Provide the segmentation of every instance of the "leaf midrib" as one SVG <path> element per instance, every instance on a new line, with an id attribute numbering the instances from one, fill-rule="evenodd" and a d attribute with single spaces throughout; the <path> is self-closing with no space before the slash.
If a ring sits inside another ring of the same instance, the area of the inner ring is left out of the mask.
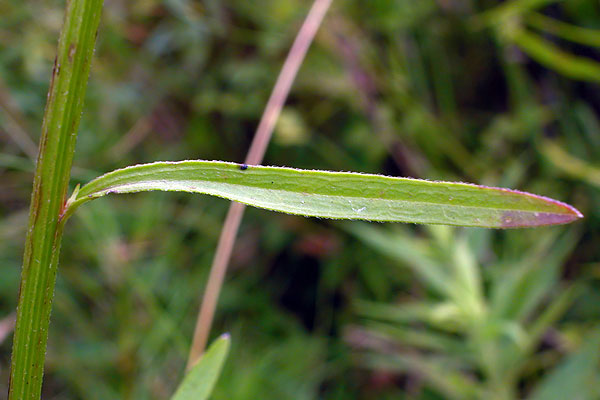
<path id="1" fill-rule="evenodd" d="M 339 195 L 316 193 L 301 193 L 308 197 L 317 196 L 327 198 L 337 198 L 341 199 L 348 198 L 364 199 L 395 203 L 424 204 L 443 206 L 465 209 L 480 209 L 501 212 L 509 210 L 534 214 L 549 213 L 569 214 L 558 207 L 554 210 L 539 211 L 529 210 L 521 208 L 512 208 L 507 204 L 504 208 L 498 207 L 475 205 L 466 205 L 422 200 L 396 199 L 386 199 L 378 197 L 374 197 L 355 195 Z M 221 182 L 217 180 L 203 180 L 177 179 L 176 181 L 181 183 L 188 182 L 199 186 L 203 182 L 220 185 L 229 186 L 236 186 L 241 188 L 248 187 L 259 190 L 274 192 L 300 194 L 301 192 L 292 190 L 278 189 L 272 189 L 257 185 Z M 110 194 L 111 190 L 118 191 L 118 188 L 126 186 L 135 186 L 143 182 L 154 184 L 164 183 L 165 179 L 146 179 L 142 181 L 133 183 L 125 183 L 109 186 L 95 192 L 103 195 L 86 194 L 80 194 L 79 198 L 83 198 L 89 195 L 91 195 L 95 198 Z M 178 189 L 175 190 L 155 188 L 150 191 L 160 191 L 171 192 L 182 191 Z M 148 190 L 140 189 L 126 193 L 137 193 L 146 191 Z M 193 193 L 204 192 L 202 189 L 188 191 Z M 403 178 L 387 177 L 394 179 L 410 179 L 408 178 Z M 216 195 L 219 197 L 227 199 L 227 197 Z M 447 182 L 436 181 L 436 183 L 445 183 Z M 469 185 L 472 189 L 478 187 Z M 431 181 L 422 180 L 426 183 Z M 367 176 L 372 174 L 363 174 Z M 314 170 L 320 172 L 322 171 Z"/>

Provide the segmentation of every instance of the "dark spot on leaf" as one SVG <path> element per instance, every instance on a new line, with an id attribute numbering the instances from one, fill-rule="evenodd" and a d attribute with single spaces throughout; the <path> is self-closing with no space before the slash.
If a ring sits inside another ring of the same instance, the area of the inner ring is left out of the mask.
<path id="1" fill-rule="evenodd" d="M 244 164 L 240 165 L 240 170 L 242 170 L 243 171 L 248 169 L 248 165 L 247 164 Z"/>

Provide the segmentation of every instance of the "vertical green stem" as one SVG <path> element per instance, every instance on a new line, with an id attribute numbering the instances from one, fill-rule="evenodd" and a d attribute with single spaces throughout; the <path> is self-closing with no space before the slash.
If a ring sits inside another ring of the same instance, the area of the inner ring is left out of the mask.
<path id="1" fill-rule="evenodd" d="M 11 366 L 9 400 L 40 399 L 49 322 L 54 290 L 62 232 L 60 217 L 66 198 L 78 126 L 80 120 L 94 46 L 102 8 L 103 0 L 67 0 L 65 20 L 60 37 L 44 117 L 34 180 L 25 248 Z"/>

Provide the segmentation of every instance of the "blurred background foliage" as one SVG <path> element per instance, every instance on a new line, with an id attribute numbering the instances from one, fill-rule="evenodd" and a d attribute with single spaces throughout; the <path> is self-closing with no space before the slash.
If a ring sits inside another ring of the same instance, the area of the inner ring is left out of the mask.
<path id="1" fill-rule="evenodd" d="M 587 218 L 572 226 L 510 231 L 339 222 L 295 217 L 253 209 L 247 210 L 220 303 L 214 333 L 231 332 L 234 344 L 214 399 L 599 399 L 600 324 L 600 163 L 600 4 L 594 0 L 336 0 L 306 59 L 279 122 L 264 164 L 378 173 L 506 186 L 550 196 L 576 205 Z M 156 160 L 207 159 L 241 161 L 287 51 L 311 3 L 307 0 L 106 0 L 73 170 L 73 186 L 119 166 Z M 203 196 L 153 193 L 104 199 L 85 206 L 67 226 L 52 318 L 44 391 L 44 399 L 162 399 L 171 394 L 182 375 L 200 298 L 228 202 Z M 64 4 L 59 0 L 0 1 L 0 380 L 0 398 L 5 398 L 11 343 L 10 327 L 17 298 L 24 234 L 36 147 Z"/>

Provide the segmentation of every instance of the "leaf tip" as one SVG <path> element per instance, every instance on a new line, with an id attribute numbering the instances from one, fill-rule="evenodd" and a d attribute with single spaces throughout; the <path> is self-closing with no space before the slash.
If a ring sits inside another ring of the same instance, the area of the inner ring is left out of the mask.
<path id="1" fill-rule="evenodd" d="M 574 207 L 566 203 L 548 197 L 517 190 L 500 188 L 502 191 L 527 197 L 535 202 L 538 210 L 530 210 L 526 211 L 516 210 L 512 210 L 504 212 L 501 218 L 500 228 L 520 228 L 544 226 L 568 224 L 580 219 L 584 217 L 582 213 Z"/>
<path id="2" fill-rule="evenodd" d="M 218 339 L 219 340 L 225 340 L 230 341 L 231 339 L 231 334 L 227 332 L 222 334 L 221 334 Z"/>
<path id="3" fill-rule="evenodd" d="M 560 208 L 555 212 L 536 212 L 508 211 L 503 214 L 502 219 L 502 228 L 511 228 L 534 227 L 542 226 L 559 225 L 571 223 L 579 219 L 583 218 L 583 214 L 574 207 L 567 204 L 552 200 Z"/>
<path id="4" fill-rule="evenodd" d="M 553 213 L 540 213 L 539 218 L 542 225 L 567 224 L 578 220 L 583 218 L 584 216 L 578 209 L 566 203 L 561 202 L 553 199 L 549 199 L 549 201 L 555 204 L 561 212 Z M 548 216 L 544 214 L 551 214 Z"/>

